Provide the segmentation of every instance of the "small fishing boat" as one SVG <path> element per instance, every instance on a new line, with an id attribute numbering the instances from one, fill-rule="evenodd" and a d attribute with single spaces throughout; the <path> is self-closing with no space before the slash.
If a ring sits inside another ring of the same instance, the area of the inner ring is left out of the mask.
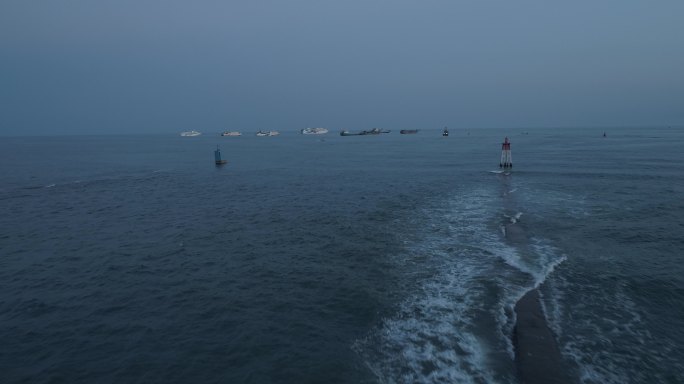
<path id="1" fill-rule="evenodd" d="M 447 127 L 444 127 L 444 129 L 442 135 L 442 136 L 446 137 L 450 135 L 449 134 Z"/>
<path id="2" fill-rule="evenodd" d="M 340 136 L 352 136 L 363 135 L 363 133 L 359 132 L 351 132 L 347 130 L 343 130 L 340 132 Z"/>
<path id="3" fill-rule="evenodd" d="M 276 136 L 280 134 L 278 131 L 269 131 L 265 132 L 260 130 L 256 134 L 256 136 L 264 137 L 267 136 Z"/>
<path id="4" fill-rule="evenodd" d="M 187 131 L 183 132 L 180 133 L 180 136 L 187 137 L 192 137 L 201 135 L 201 132 L 196 131 L 192 130 L 191 131 Z"/>
<path id="5" fill-rule="evenodd" d="M 360 133 L 363 135 L 378 135 L 382 133 L 382 131 L 381 130 L 377 128 L 374 128 L 370 130 L 365 130 Z"/>
<path id="6" fill-rule="evenodd" d="M 306 128 L 301 130 L 301 134 L 310 135 L 316 135 L 325 134 L 329 132 L 327 128 L 318 127 L 320 128 Z"/>
<path id="7" fill-rule="evenodd" d="M 344 130 L 340 132 L 341 137 L 342 136 L 347 136 L 368 135 L 378 135 L 384 133 L 389 133 L 392 131 L 388 130 L 382 130 L 378 128 L 374 128 L 370 130 L 365 130 L 358 132 L 351 132 L 347 130 Z"/>
<path id="8" fill-rule="evenodd" d="M 417 129 L 408 129 L 410 130 L 405 129 L 404 130 L 400 130 L 400 134 L 414 134 L 418 133 L 419 130 Z"/>
<path id="9" fill-rule="evenodd" d="M 241 132 L 235 131 L 226 131 L 222 133 L 221 136 L 240 136 L 242 135 Z"/>

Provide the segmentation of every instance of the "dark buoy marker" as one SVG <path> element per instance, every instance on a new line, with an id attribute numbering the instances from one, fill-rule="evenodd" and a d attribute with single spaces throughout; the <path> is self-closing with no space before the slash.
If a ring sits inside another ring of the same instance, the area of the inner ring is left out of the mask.
<path id="1" fill-rule="evenodd" d="M 502 150 L 500 164 L 500 168 L 507 169 L 513 168 L 512 167 L 512 159 L 509 139 L 506 136 L 504 143 L 502 143 Z"/>
<path id="2" fill-rule="evenodd" d="M 215 156 L 215 164 L 218 166 L 222 165 L 227 163 L 227 160 L 223 160 L 221 156 L 221 152 L 219 147 L 217 144 L 217 148 L 214 152 Z"/>

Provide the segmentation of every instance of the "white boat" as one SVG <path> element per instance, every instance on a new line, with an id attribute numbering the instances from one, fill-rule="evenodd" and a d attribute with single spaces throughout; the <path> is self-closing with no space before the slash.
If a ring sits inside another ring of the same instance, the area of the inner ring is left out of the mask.
<path id="1" fill-rule="evenodd" d="M 312 135 L 324 134 L 328 133 L 328 129 L 320 127 L 318 128 L 306 128 L 301 130 L 301 134 Z"/>
<path id="2" fill-rule="evenodd" d="M 240 136 L 242 135 L 241 132 L 235 131 L 226 131 L 222 133 L 221 136 Z"/>
<path id="3" fill-rule="evenodd" d="M 201 132 L 196 131 L 192 130 L 193 131 L 188 131 L 182 132 L 181 131 L 180 136 L 186 137 L 190 137 L 197 136 L 201 135 Z"/>
<path id="4" fill-rule="evenodd" d="M 276 136 L 280 134 L 278 131 L 270 131 L 264 132 L 260 130 L 256 134 L 256 136 Z"/>

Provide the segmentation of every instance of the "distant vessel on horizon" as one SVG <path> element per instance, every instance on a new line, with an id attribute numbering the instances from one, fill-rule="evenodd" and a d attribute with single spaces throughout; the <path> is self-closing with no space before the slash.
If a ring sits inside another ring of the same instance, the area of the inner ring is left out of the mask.
<path id="1" fill-rule="evenodd" d="M 262 137 L 267 136 L 276 136 L 280 134 L 278 131 L 270 131 L 264 132 L 260 130 L 256 133 L 256 136 Z"/>
<path id="2" fill-rule="evenodd" d="M 185 137 L 190 137 L 202 135 L 200 134 L 202 133 L 194 130 L 190 130 L 192 131 L 188 131 L 182 132 L 181 131 L 180 136 Z"/>
<path id="3" fill-rule="evenodd" d="M 392 131 L 388 130 L 383 130 L 378 128 L 374 128 L 370 130 L 365 130 L 355 133 L 349 132 L 351 131 L 345 130 L 341 131 L 340 134 L 342 136 L 346 136 L 367 135 L 378 135 L 384 133 L 389 133 Z"/>
<path id="4" fill-rule="evenodd" d="M 301 130 L 301 134 L 310 135 L 316 135 L 325 134 L 329 132 L 327 128 L 318 127 L 320 128 L 306 128 Z"/>
<path id="5" fill-rule="evenodd" d="M 400 130 L 400 134 L 414 134 L 418 133 L 419 130 L 417 129 L 403 129 L 405 130 Z"/>
<path id="6" fill-rule="evenodd" d="M 226 131 L 222 133 L 221 136 L 240 136 L 242 135 L 241 132 L 237 131 Z"/>
<path id="7" fill-rule="evenodd" d="M 447 128 L 448 127 L 444 127 L 444 129 L 442 135 L 442 136 L 446 137 L 449 136 L 449 132 Z"/>

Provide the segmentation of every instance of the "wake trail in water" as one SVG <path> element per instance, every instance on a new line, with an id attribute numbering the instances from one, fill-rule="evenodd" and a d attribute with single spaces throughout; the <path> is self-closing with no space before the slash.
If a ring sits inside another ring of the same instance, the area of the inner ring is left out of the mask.
<path id="1" fill-rule="evenodd" d="M 405 254 L 395 256 L 397 267 L 408 266 L 430 272 L 429 277 L 417 282 L 412 294 L 400 303 L 395 313 L 386 318 L 364 338 L 356 341 L 352 347 L 364 360 L 381 382 L 415 382 L 419 383 L 444 382 L 482 383 L 515 381 L 514 351 L 511 339 L 515 318 L 513 306 L 525 293 L 539 286 L 564 259 L 553 247 L 541 240 L 534 239 L 531 246 L 521 250 L 507 243 L 497 230 L 500 204 L 495 190 L 474 190 L 463 196 L 456 196 L 445 205 L 428 208 L 424 215 L 426 230 L 418 244 L 409 244 Z M 520 219 L 523 213 L 517 211 L 506 219 L 512 225 Z M 405 270 L 405 276 L 411 275 L 413 270 Z"/>

